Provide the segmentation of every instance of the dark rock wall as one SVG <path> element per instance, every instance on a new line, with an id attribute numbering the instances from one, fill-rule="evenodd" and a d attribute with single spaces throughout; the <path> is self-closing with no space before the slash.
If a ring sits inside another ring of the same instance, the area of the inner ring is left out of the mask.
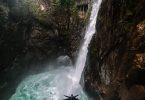
<path id="1" fill-rule="evenodd" d="M 105 100 L 144 100 L 145 96 L 145 73 L 144 69 L 145 65 L 144 66 L 145 60 L 145 20 L 145 1 L 141 0 L 103 0 L 98 19 L 96 27 L 97 31 L 91 43 L 89 55 L 89 62 L 90 66 L 91 67 L 87 68 L 86 75 L 86 85 L 91 89 L 98 91 L 104 99 Z M 91 85 L 87 85 L 90 83 L 91 81 Z"/>
<path id="2" fill-rule="evenodd" d="M 37 2 L 39 0 L 0 0 L 0 80 L 1 78 L 0 85 L 0 100 L 7 100 L 14 92 L 17 86 L 22 79 L 26 76 L 30 74 L 38 73 L 44 70 L 47 66 L 49 62 L 55 60 L 58 56 L 63 55 L 68 55 L 72 58 L 76 56 L 77 49 L 79 46 L 81 38 L 83 34 L 81 34 L 85 25 L 85 19 L 80 19 L 78 15 L 78 10 L 75 6 L 73 1 L 68 7 L 67 5 L 58 3 L 59 0 L 40 0 Z M 44 9 L 40 7 L 43 5 Z"/>

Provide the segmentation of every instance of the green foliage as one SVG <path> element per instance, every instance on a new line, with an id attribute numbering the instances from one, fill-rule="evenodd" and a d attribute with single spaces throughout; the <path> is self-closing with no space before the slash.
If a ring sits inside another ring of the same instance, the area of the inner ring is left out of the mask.
<path id="1" fill-rule="evenodd" d="M 58 12 L 59 10 L 59 15 L 63 15 L 64 17 L 67 16 L 75 17 L 73 16 L 77 17 L 78 16 L 77 11 L 76 4 L 75 6 L 75 1 L 73 0 L 53 0 L 53 3 L 55 11 L 57 11 Z"/>
<path id="2" fill-rule="evenodd" d="M 44 10 L 43 12 L 41 9 L 41 3 L 37 0 L 18 0 L 17 2 L 17 6 L 12 8 L 13 9 L 13 13 L 16 15 L 17 12 L 17 16 L 18 15 L 24 18 L 33 17 L 39 20 L 45 19 L 46 15 Z"/>
<path id="3" fill-rule="evenodd" d="M 60 4 L 59 0 L 53 0 L 52 2 L 53 6 L 59 6 Z"/>
<path id="4" fill-rule="evenodd" d="M 63 7 L 69 8 L 74 6 L 75 2 L 74 0 L 53 0 L 53 5 L 60 7 L 62 7 L 65 8 Z"/>
<path id="5" fill-rule="evenodd" d="M 73 0 L 53 0 L 54 10 L 54 12 L 53 12 L 56 17 L 53 18 L 53 22 L 56 23 L 57 27 L 62 29 L 66 29 L 69 30 L 72 25 L 78 18 L 78 13 L 77 9 L 78 10 L 75 4 L 75 1 Z"/>

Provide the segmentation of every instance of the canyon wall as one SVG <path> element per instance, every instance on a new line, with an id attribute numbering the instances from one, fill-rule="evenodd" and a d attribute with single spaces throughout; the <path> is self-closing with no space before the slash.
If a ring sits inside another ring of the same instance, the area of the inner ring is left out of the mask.
<path id="1" fill-rule="evenodd" d="M 145 98 L 145 43 L 145 1 L 133 0 L 104 0 L 101 7 L 96 27 L 97 31 L 91 43 L 91 45 L 89 51 L 89 67 L 87 68 L 86 75 L 86 81 L 85 79 L 87 89 L 89 88 L 91 91 L 96 90 L 93 92 L 99 92 L 102 97 L 106 100 L 144 100 Z M 91 81 L 91 86 L 90 84 Z"/>

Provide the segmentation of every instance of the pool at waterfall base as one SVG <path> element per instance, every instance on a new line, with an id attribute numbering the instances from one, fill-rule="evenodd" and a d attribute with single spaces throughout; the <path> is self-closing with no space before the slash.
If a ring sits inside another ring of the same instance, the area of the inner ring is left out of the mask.
<path id="1" fill-rule="evenodd" d="M 79 95 L 78 98 L 80 100 L 90 100 L 86 94 L 83 90 L 83 89 L 80 84 L 75 83 L 75 79 L 72 78 L 74 77 L 71 77 L 74 72 L 74 69 L 71 67 L 63 67 L 52 71 L 41 73 L 36 75 L 32 75 L 23 80 L 20 84 L 16 90 L 15 94 L 13 95 L 12 96 L 9 100 L 61 100 L 65 99 L 65 96 L 63 95 L 69 95 L 73 94 L 75 95 Z"/>

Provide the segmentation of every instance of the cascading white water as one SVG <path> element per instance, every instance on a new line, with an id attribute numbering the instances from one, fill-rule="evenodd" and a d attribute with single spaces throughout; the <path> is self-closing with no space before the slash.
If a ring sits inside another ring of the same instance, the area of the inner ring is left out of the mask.
<path id="1" fill-rule="evenodd" d="M 96 0 L 98 1 L 94 1 L 93 4 L 90 18 L 89 23 L 86 30 L 84 40 L 79 52 L 79 53 L 75 66 L 75 70 L 71 65 L 63 67 L 60 65 L 58 69 L 40 74 L 36 75 L 32 75 L 22 81 L 22 82 L 18 87 L 16 90 L 16 93 L 9 99 L 12 100 L 60 100 L 64 99 L 64 95 L 68 95 L 72 94 L 76 95 L 77 93 L 79 96 L 79 100 L 90 100 L 84 92 L 79 82 L 81 78 L 82 73 L 85 66 L 88 49 L 88 46 L 92 38 L 92 37 L 96 30 L 95 29 L 96 22 L 98 13 L 102 0 Z M 68 57 L 60 57 L 58 59 L 60 63 L 64 61 L 63 60 L 67 58 L 68 60 Z"/>
<path id="2" fill-rule="evenodd" d="M 92 37 L 96 31 L 96 27 L 95 29 L 97 19 L 98 13 L 102 0 L 96 0 L 98 1 L 94 1 L 92 8 L 91 14 L 88 26 L 87 27 L 85 34 L 84 41 L 79 52 L 79 53 L 76 63 L 75 68 L 76 66 L 75 74 L 74 76 L 76 80 L 76 82 L 79 82 L 81 78 L 82 73 L 85 66 L 87 54 L 88 52 L 88 47 L 90 42 L 92 38 Z"/>
<path id="3" fill-rule="evenodd" d="M 75 70 L 74 74 L 71 76 L 70 77 L 72 80 L 72 84 L 70 86 L 70 90 L 69 88 L 68 94 L 73 93 L 74 93 L 74 92 L 78 85 L 80 81 L 83 70 L 85 66 L 87 55 L 88 51 L 88 47 L 91 41 L 92 37 L 95 33 L 96 31 L 96 26 L 95 28 L 96 24 L 97 18 L 99 10 L 102 0 L 96 0 L 98 1 L 94 1 L 93 4 L 91 13 L 88 26 L 87 27 L 85 33 L 83 44 L 81 46 L 78 56 L 75 66 L 76 69 Z"/>

